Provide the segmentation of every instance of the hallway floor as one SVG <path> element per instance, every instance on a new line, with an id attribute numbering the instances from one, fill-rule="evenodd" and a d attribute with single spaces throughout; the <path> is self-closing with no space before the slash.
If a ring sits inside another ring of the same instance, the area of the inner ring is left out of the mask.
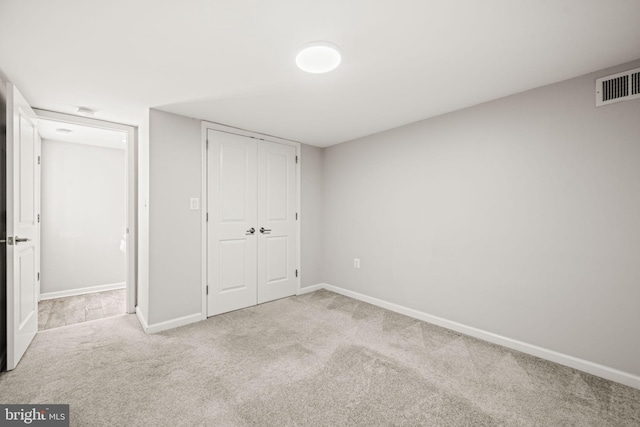
<path id="1" fill-rule="evenodd" d="M 38 330 L 45 330 L 78 323 L 110 317 L 126 313 L 126 289 L 119 289 L 107 291 L 87 294 L 47 300 L 43 300 L 39 302 L 38 324 Z"/>

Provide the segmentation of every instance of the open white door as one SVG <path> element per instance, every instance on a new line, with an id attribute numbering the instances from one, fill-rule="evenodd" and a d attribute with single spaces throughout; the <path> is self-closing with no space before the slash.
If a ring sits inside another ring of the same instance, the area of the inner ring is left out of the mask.
<path id="1" fill-rule="evenodd" d="M 15 368 L 37 332 L 38 324 L 38 309 L 37 280 L 39 256 L 38 223 L 39 188 L 38 181 L 38 162 L 39 140 L 36 127 L 36 115 L 24 98 L 11 83 L 7 83 L 7 241 L 7 369 L 11 370 Z"/>

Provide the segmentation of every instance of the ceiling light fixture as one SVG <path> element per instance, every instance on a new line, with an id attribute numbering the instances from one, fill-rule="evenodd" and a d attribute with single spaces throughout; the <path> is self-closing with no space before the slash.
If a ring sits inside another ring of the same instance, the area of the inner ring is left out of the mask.
<path id="1" fill-rule="evenodd" d="M 68 134 L 72 132 L 70 129 L 61 128 L 57 128 L 56 131 L 58 133 L 64 134 Z"/>
<path id="2" fill-rule="evenodd" d="M 94 111 L 86 107 L 77 107 L 76 110 L 77 113 L 84 116 L 89 117 L 93 117 L 95 113 L 94 112 Z"/>
<path id="3" fill-rule="evenodd" d="M 333 70 L 339 66 L 341 62 L 341 54 L 339 48 L 335 45 L 331 43 L 320 41 L 316 41 L 304 45 L 299 51 L 296 57 L 296 63 L 298 67 L 304 71 L 311 73 L 325 73 Z"/>

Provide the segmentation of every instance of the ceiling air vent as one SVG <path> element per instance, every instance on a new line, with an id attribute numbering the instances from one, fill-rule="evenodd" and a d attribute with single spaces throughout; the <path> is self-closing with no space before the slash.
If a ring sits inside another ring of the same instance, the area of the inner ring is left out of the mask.
<path id="1" fill-rule="evenodd" d="M 602 106 L 621 101 L 640 98 L 640 68 L 635 69 L 601 78 L 596 80 L 596 106 Z"/>

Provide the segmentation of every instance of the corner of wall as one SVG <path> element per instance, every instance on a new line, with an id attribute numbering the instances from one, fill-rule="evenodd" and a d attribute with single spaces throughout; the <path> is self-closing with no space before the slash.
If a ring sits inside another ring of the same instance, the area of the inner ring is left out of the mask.
<path id="1" fill-rule="evenodd" d="M 322 178 L 323 173 L 322 162 L 323 148 L 302 144 L 301 149 L 300 180 L 301 186 L 300 199 L 301 215 L 301 249 L 300 253 L 301 257 L 302 280 L 301 287 L 306 287 L 320 282 L 322 278 Z"/>
<path id="2" fill-rule="evenodd" d="M 147 322 L 149 311 L 149 197 L 149 109 L 145 110 L 144 117 L 138 129 L 138 148 L 137 152 L 138 188 L 137 195 L 138 207 L 137 212 L 138 224 L 138 253 L 137 262 L 138 266 L 137 289 L 137 302 L 136 313 L 139 313 L 138 318 L 144 319 L 143 327 L 148 328 Z"/>

